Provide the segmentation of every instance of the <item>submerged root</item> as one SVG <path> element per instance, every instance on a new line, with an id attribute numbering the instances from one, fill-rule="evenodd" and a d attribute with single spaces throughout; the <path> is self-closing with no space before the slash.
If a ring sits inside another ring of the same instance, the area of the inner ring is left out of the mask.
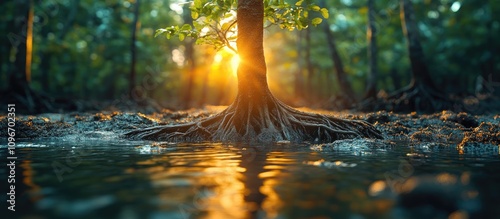
<path id="1" fill-rule="evenodd" d="M 214 116 L 195 122 L 177 125 L 172 125 L 153 127 L 140 130 L 136 130 L 125 134 L 126 137 L 134 139 L 177 141 L 189 142 L 202 141 L 231 142 L 245 141 L 246 142 L 274 142 L 283 140 L 297 142 L 307 141 L 316 142 L 331 142 L 336 140 L 362 137 L 371 138 L 382 138 L 381 133 L 371 125 L 366 122 L 354 120 L 354 121 L 341 119 L 319 114 L 315 114 L 298 111 L 284 104 L 271 96 L 268 102 L 260 106 L 254 106 L 243 103 L 237 100 L 225 110 Z"/>

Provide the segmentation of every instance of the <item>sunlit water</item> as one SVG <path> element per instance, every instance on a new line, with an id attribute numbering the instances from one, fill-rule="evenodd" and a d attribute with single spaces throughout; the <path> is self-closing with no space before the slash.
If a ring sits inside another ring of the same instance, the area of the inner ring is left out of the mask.
<path id="1" fill-rule="evenodd" d="M 106 140 L 67 138 L 63 139 L 49 139 L 18 143 L 17 153 L 16 214 L 11 214 L 20 218 L 230 218 L 400 218 L 412 215 L 411 211 L 401 205 L 401 200 L 396 191 L 399 182 L 409 181 L 416 178 L 454 176 L 463 181 L 465 175 L 472 181 L 466 186 L 443 191 L 447 196 L 467 190 L 471 197 L 457 196 L 465 201 L 458 203 L 458 215 L 478 218 L 499 215 L 500 177 L 500 163 L 498 148 L 470 151 L 458 151 L 454 145 L 417 144 L 397 143 L 364 144 L 362 140 L 346 141 L 326 148 L 315 145 L 278 144 L 274 145 L 198 144 L 175 144 L 147 142 L 133 142 L 111 138 Z M 5 211 L 7 168 L 0 168 L 2 199 L 1 212 Z M 439 215 L 425 206 L 415 209 L 434 215 Z M 6 162 L 6 145 L 2 145 L 0 157 Z"/>

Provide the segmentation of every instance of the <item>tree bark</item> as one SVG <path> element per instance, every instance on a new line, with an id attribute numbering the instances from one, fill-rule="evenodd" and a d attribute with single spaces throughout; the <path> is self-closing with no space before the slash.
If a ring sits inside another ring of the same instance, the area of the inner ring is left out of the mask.
<path id="1" fill-rule="evenodd" d="M 368 26 L 367 31 L 368 47 L 369 69 L 367 83 L 367 89 L 365 95 L 365 99 L 372 99 L 376 98 L 377 88 L 376 84 L 378 75 L 377 66 L 377 38 L 376 40 L 377 30 L 375 24 L 375 11 L 374 0 L 368 0 Z"/>
<path id="2" fill-rule="evenodd" d="M 238 88 L 238 96 L 245 99 L 249 102 L 256 103 L 262 102 L 270 93 L 268 86 L 266 74 L 267 74 L 265 58 L 264 59 L 263 36 L 263 0 L 240 0 L 238 3 L 237 16 L 238 24 L 238 37 L 237 42 L 238 52 L 241 60 L 237 70 Z"/>

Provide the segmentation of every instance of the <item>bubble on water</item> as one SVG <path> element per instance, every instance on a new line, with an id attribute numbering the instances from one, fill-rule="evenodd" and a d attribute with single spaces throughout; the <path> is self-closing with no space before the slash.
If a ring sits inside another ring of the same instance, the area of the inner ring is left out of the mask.
<path id="1" fill-rule="evenodd" d="M 326 161 L 323 159 L 315 161 L 305 161 L 304 164 L 320 167 L 329 168 L 349 168 L 357 166 L 357 164 L 355 163 L 348 163 L 341 161 L 336 161 L 330 162 L 332 161 Z"/>
<path id="2" fill-rule="evenodd" d="M 15 147 L 18 148 L 41 148 L 48 147 L 48 145 L 46 144 L 30 143 L 19 143 L 19 142 L 15 144 Z M 8 145 L 0 145 L 0 148 L 8 148 Z"/>
<path id="3" fill-rule="evenodd" d="M 394 143 L 389 141 L 374 139 L 347 139 L 343 140 L 339 140 L 331 143 L 323 144 L 315 144 L 310 146 L 311 149 L 316 151 L 335 152 L 346 152 L 351 153 L 358 156 L 365 155 L 370 155 L 374 153 L 378 153 L 387 151 L 387 149 L 394 147 Z"/>

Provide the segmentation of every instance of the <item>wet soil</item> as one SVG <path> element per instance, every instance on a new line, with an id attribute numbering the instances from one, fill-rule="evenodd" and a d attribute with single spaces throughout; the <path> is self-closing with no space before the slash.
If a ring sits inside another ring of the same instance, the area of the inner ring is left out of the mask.
<path id="1" fill-rule="evenodd" d="M 500 114 L 473 115 L 465 112 L 457 113 L 450 111 L 446 111 L 430 114 L 409 113 L 401 114 L 384 111 L 369 113 L 322 111 L 301 108 L 301 110 L 334 115 L 341 118 L 366 120 L 384 133 L 387 140 L 402 141 L 410 143 L 429 142 L 436 144 L 456 144 L 458 148 L 493 146 L 500 146 Z M 202 109 L 196 109 L 181 111 L 162 110 L 158 112 L 150 112 L 146 114 L 134 112 L 105 110 L 97 112 L 49 113 L 34 115 L 16 115 L 16 139 L 24 138 L 31 139 L 49 137 L 59 137 L 71 135 L 78 135 L 92 137 L 99 137 L 100 133 L 113 133 L 117 135 L 121 135 L 134 129 L 162 125 L 183 123 L 203 118 L 214 114 L 224 109 L 224 107 L 210 106 Z M 6 136 L 8 123 L 6 115 L 0 115 L 0 136 Z"/>

